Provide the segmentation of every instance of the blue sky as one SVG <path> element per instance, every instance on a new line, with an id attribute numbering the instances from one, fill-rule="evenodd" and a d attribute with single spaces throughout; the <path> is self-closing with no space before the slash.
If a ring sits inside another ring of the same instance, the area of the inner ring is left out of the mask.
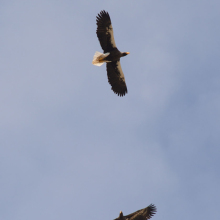
<path id="1" fill-rule="evenodd" d="M 117 217 L 121 209 L 125 215 L 154 203 L 158 210 L 153 220 L 219 219 L 220 177 L 219 168 L 220 146 L 220 26 L 219 1 L 186 0 L 181 2 L 173 1 L 135 1 L 127 0 L 115 1 L 75 1 L 65 0 L 11 1 L 1 0 L 0 5 L 0 63 L 0 100 L 1 104 L 0 119 L 0 219 L 9 220 L 46 220 L 74 219 L 111 220 Z M 109 12 L 112 21 L 116 43 L 119 50 L 131 52 L 121 62 L 129 93 L 124 97 L 119 97 L 112 92 L 108 83 L 105 66 L 97 67 L 91 64 L 94 53 L 101 50 L 96 34 L 96 15 L 103 9 Z"/>

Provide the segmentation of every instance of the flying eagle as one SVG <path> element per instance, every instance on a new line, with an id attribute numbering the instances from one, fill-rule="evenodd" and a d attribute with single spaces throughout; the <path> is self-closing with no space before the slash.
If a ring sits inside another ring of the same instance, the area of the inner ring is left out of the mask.
<path id="1" fill-rule="evenodd" d="M 125 81 L 125 79 L 121 66 L 120 62 L 120 58 L 129 54 L 129 52 L 121 52 L 117 49 L 116 44 L 114 39 L 113 30 L 110 17 L 108 13 L 108 12 L 104 11 L 104 10 L 100 12 L 96 18 L 97 28 L 96 33 L 99 40 L 101 46 L 104 52 L 104 54 L 100 53 L 101 52 L 96 52 L 93 59 L 92 64 L 99 66 L 100 66 L 105 62 L 106 62 L 108 81 L 112 87 L 113 92 L 117 94 L 119 95 L 117 96 L 123 96 L 127 93 L 127 89 Z"/>
<path id="2" fill-rule="evenodd" d="M 114 220 L 147 220 L 151 218 L 156 212 L 157 210 L 155 205 L 153 204 L 152 204 L 147 207 L 143 209 L 137 211 L 126 216 L 123 215 L 122 211 L 120 212 L 119 217 Z"/>

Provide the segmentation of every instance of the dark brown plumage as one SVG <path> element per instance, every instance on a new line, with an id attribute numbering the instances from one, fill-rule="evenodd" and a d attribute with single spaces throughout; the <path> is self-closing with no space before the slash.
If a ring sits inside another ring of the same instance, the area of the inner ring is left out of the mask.
<path id="1" fill-rule="evenodd" d="M 152 204 L 147 207 L 143 209 L 137 211 L 126 216 L 124 216 L 122 212 L 120 212 L 119 217 L 114 220 L 146 220 L 150 219 L 154 214 L 155 216 L 155 214 L 157 210 L 155 205 L 153 204 Z"/>
<path id="2" fill-rule="evenodd" d="M 125 78 L 122 70 L 120 62 L 120 58 L 129 54 L 129 52 L 121 52 L 117 49 L 114 38 L 113 30 L 110 17 L 108 13 L 109 12 L 107 12 L 103 10 L 98 15 L 96 20 L 97 24 L 97 28 L 96 33 L 99 40 L 101 46 L 104 52 L 104 54 L 97 52 L 96 53 L 93 60 L 93 64 L 99 66 L 103 64 L 105 61 L 107 64 L 107 69 L 108 81 L 112 87 L 113 91 L 120 96 L 124 96 L 127 92 L 127 87 L 125 82 Z"/>

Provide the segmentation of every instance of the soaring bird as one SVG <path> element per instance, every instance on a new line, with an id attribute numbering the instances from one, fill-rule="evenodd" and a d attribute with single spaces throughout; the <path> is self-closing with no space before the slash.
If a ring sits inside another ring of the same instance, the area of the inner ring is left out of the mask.
<path id="1" fill-rule="evenodd" d="M 122 211 L 120 212 L 119 217 L 114 220 L 147 220 L 151 218 L 156 212 L 157 210 L 156 211 L 156 206 L 153 204 L 152 204 L 147 207 L 143 209 L 137 211 L 126 216 L 123 215 Z"/>
<path id="2" fill-rule="evenodd" d="M 96 20 L 97 28 L 96 33 L 104 53 L 96 52 L 93 59 L 92 64 L 99 66 L 106 62 L 108 81 L 111 86 L 114 93 L 118 94 L 118 96 L 124 96 L 127 92 L 127 88 L 124 75 L 121 66 L 120 62 L 120 58 L 125 56 L 129 54 L 129 52 L 121 52 L 117 49 L 116 44 L 114 38 L 113 30 L 110 17 L 108 13 L 109 12 L 107 12 L 103 10 L 98 15 Z"/>

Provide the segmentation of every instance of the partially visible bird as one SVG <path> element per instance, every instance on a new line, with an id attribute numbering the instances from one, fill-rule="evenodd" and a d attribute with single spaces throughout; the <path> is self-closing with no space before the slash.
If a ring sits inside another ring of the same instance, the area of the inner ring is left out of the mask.
<path id="1" fill-rule="evenodd" d="M 108 81 L 112 87 L 113 92 L 119 95 L 120 96 L 124 96 L 127 92 L 127 87 L 125 82 L 125 78 L 122 70 L 120 62 L 120 58 L 129 54 L 129 52 L 121 52 L 117 49 L 116 44 L 114 39 L 113 30 L 110 17 L 108 13 L 109 12 L 107 12 L 103 10 L 98 15 L 96 20 L 97 26 L 97 28 L 96 33 L 99 40 L 101 46 L 104 52 L 104 54 L 100 53 L 101 52 L 96 52 L 93 59 L 92 64 L 99 66 L 106 62 L 107 64 L 107 69 Z"/>
<path id="2" fill-rule="evenodd" d="M 157 210 L 155 205 L 153 204 L 152 204 L 147 207 L 143 209 L 137 211 L 126 216 L 123 215 L 122 211 L 120 212 L 119 217 L 114 220 L 147 220 L 151 218 L 156 212 Z"/>

